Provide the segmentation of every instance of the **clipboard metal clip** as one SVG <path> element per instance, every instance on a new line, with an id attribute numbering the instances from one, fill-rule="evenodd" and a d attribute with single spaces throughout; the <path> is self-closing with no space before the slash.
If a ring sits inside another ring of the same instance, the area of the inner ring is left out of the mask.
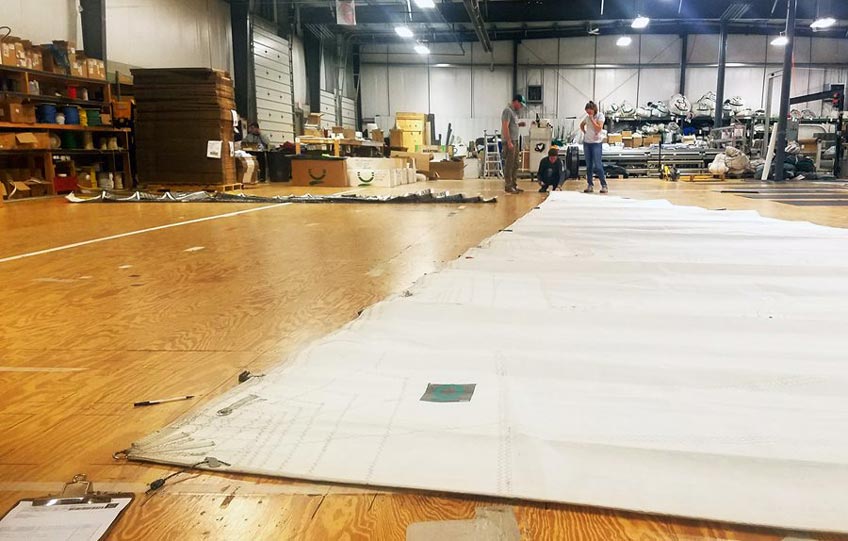
<path id="1" fill-rule="evenodd" d="M 113 500 L 109 495 L 93 491 L 93 482 L 89 481 L 84 473 L 75 475 L 70 483 L 66 483 L 61 494 L 48 496 L 31 500 L 33 506 L 45 506 L 64 505 L 94 503 L 109 503 Z"/>

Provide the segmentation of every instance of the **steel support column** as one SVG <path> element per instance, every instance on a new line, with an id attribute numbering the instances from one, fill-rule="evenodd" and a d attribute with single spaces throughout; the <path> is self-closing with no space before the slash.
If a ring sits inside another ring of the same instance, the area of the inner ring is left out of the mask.
<path id="1" fill-rule="evenodd" d="M 87 56 L 105 61 L 107 60 L 106 27 L 105 0 L 80 0 L 80 17 L 82 30 L 84 50 Z"/>
<path id="2" fill-rule="evenodd" d="M 521 40 L 516 39 L 513 40 L 512 57 L 512 87 L 513 95 L 518 94 L 518 48 Z"/>
<path id="3" fill-rule="evenodd" d="M 321 108 L 321 81 L 322 59 L 322 41 L 310 32 L 305 32 L 303 36 L 305 56 L 305 68 L 307 79 L 308 98 L 311 112 L 320 112 Z"/>
<path id="4" fill-rule="evenodd" d="M 685 96 L 687 60 L 688 50 L 688 34 L 681 34 L 681 54 L 679 66 L 679 83 L 678 92 Z"/>
<path id="5" fill-rule="evenodd" d="M 716 89 L 716 104 L 714 122 L 714 127 L 718 128 L 723 126 L 723 113 L 725 82 L 728 33 L 728 25 L 726 21 L 722 21 L 721 28 L 719 48 L 717 88 Z"/>
<path id="6" fill-rule="evenodd" d="M 786 142 L 787 119 L 789 115 L 791 86 L 792 66 L 794 45 L 797 4 L 797 0 L 787 0 L 787 13 L 785 34 L 788 40 L 784 50 L 783 71 L 782 75 L 780 101 L 774 166 L 774 181 L 784 181 L 784 166 Z"/>
<path id="7" fill-rule="evenodd" d="M 233 52 L 233 81 L 235 93 L 236 108 L 241 116 L 251 121 L 255 120 L 256 113 L 254 83 L 254 68 L 252 48 L 252 40 L 250 24 L 250 2 L 245 1 L 230 3 Z"/>

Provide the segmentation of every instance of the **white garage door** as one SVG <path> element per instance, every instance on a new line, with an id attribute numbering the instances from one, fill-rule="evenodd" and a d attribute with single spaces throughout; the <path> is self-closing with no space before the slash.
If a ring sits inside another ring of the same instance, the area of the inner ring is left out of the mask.
<path id="1" fill-rule="evenodd" d="M 291 52 L 289 42 L 276 35 L 272 27 L 266 25 L 259 21 L 254 21 L 252 45 L 254 58 L 255 87 L 257 118 L 264 134 L 268 136 L 275 146 L 286 141 L 293 141 L 295 136 L 292 81 Z"/>

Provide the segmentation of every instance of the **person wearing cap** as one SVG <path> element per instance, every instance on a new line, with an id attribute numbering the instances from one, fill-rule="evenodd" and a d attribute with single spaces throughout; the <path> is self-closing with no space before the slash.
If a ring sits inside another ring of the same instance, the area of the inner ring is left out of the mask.
<path id="1" fill-rule="evenodd" d="M 504 151 L 504 168 L 505 190 L 507 193 L 514 194 L 524 191 L 517 187 L 517 173 L 519 165 L 519 136 L 518 117 L 517 113 L 526 105 L 526 101 L 523 95 L 517 93 L 513 98 L 512 102 L 503 110 L 502 117 L 502 135 Z"/>

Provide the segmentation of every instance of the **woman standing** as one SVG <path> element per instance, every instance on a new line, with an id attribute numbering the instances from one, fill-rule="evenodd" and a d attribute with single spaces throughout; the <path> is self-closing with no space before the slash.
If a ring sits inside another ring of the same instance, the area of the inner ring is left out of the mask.
<path id="1" fill-rule="evenodd" d="M 604 170 L 602 160 L 603 127 L 605 119 L 603 113 L 599 112 L 597 106 L 593 101 L 589 101 L 585 106 L 586 118 L 580 123 L 580 128 L 584 135 L 584 155 L 586 163 L 586 170 L 588 186 L 584 193 L 594 193 L 593 177 L 593 173 L 596 173 L 601 183 L 601 193 L 608 193 L 608 189 Z"/>

